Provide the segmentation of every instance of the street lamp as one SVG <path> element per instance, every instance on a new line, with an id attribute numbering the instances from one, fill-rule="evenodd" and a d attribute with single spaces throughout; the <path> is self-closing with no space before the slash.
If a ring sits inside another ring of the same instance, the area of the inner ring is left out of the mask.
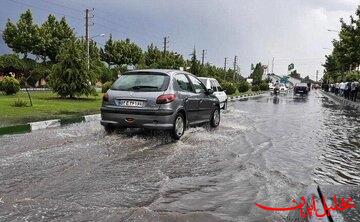
<path id="1" fill-rule="evenodd" d="M 87 53 L 87 67 L 88 71 L 90 67 L 90 45 L 89 47 L 90 42 L 89 39 L 86 39 Z M 107 34 L 101 33 L 103 34 L 96 35 L 90 38 L 92 39 L 98 37 L 102 37 L 106 35 Z"/>
<path id="2" fill-rule="evenodd" d="M 102 37 L 106 35 L 105 33 L 101 33 L 103 34 L 99 34 L 92 37 L 90 38 Z"/>
<path id="3" fill-rule="evenodd" d="M 332 29 L 327 29 L 328 32 L 331 32 L 340 33 L 340 31 Z"/>

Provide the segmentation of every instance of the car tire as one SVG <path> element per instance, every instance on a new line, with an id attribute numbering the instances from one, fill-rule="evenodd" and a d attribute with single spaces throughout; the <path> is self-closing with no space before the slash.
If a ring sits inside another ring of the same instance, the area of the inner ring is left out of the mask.
<path id="1" fill-rule="evenodd" d="M 112 125 L 108 124 L 106 125 L 104 125 L 104 129 L 107 134 L 110 134 L 114 132 L 114 127 Z"/>
<path id="2" fill-rule="evenodd" d="M 227 107 L 228 103 L 227 105 L 228 101 L 229 100 L 225 100 L 223 107 L 223 110 L 227 110 Z"/>
<path id="3" fill-rule="evenodd" d="M 179 140 L 184 133 L 185 132 L 185 128 L 186 124 L 185 123 L 185 119 L 182 113 L 178 113 L 175 118 L 174 122 L 174 126 L 171 132 L 172 139 Z"/>
<path id="4" fill-rule="evenodd" d="M 210 119 L 210 126 L 213 128 L 215 128 L 219 126 L 220 122 L 220 111 L 219 107 L 216 107 L 212 112 Z"/>

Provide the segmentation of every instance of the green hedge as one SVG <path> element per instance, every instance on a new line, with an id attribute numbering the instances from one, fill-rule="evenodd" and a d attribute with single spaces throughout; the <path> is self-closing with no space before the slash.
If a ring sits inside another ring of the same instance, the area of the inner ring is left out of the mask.
<path id="1" fill-rule="evenodd" d="M 14 77 L 7 76 L 2 80 L 0 82 L 0 91 L 2 91 L 6 93 L 4 94 L 11 95 L 15 94 L 20 91 L 20 85 L 19 81 L 14 78 Z"/>
<path id="2" fill-rule="evenodd" d="M 242 82 L 238 83 L 238 90 L 240 93 L 245 92 L 247 92 L 250 88 L 250 87 L 249 83 L 245 81 L 240 81 Z"/>
<path id="3" fill-rule="evenodd" d="M 253 85 L 251 89 L 251 90 L 255 92 L 260 90 L 260 87 L 257 85 Z"/>

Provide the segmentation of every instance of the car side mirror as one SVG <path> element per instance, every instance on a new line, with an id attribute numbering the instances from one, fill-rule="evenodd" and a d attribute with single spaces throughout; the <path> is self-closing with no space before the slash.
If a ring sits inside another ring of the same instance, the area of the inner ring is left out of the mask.
<path id="1" fill-rule="evenodd" d="M 208 89 L 207 92 L 209 95 L 213 94 L 214 92 L 214 90 L 212 89 Z"/>

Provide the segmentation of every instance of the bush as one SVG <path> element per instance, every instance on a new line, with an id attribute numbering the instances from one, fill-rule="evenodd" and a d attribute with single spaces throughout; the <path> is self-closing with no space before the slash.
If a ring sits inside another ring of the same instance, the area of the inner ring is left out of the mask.
<path id="1" fill-rule="evenodd" d="M 107 82 L 103 84 L 102 87 L 102 93 L 106 93 L 111 87 L 112 86 L 112 82 Z"/>
<path id="2" fill-rule="evenodd" d="M 253 85 L 251 89 L 251 90 L 255 92 L 260 90 L 260 87 L 257 85 Z"/>
<path id="3" fill-rule="evenodd" d="M 259 90 L 265 91 L 269 90 L 269 86 L 268 83 L 264 82 L 262 82 L 259 87 L 261 89 Z"/>
<path id="4" fill-rule="evenodd" d="M 249 83 L 245 81 L 241 81 L 238 85 L 238 90 L 240 93 L 245 92 L 247 92 L 250 88 L 250 87 Z"/>
<path id="5" fill-rule="evenodd" d="M 17 99 L 16 101 L 15 99 L 13 106 L 16 107 L 26 107 L 27 106 L 27 102 L 23 100 L 19 99 Z"/>
<path id="6" fill-rule="evenodd" d="M 236 88 L 235 84 L 230 82 L 225 82 L 225 80 L 222 84 L 223 89 L 226 90 L 226 94 L 231 95 L 235 93 L 236 92 Z"/>
<path id="7" fill-rule="evenodd" d="M 18 80 L 17 81 L 14 77 L 6 76 L 0 83 L 0 90 L 4 92 L 6 93 L 4 94 L 10 95 L 15 94 L 20 91 L 20 84 Z"/>

